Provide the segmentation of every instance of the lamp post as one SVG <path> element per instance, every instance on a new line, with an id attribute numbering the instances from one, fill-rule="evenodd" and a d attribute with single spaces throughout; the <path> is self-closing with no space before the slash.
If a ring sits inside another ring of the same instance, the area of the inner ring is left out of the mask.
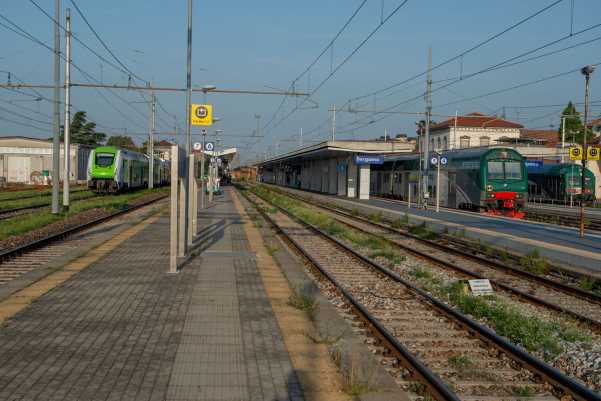
<path id="1" fill-rule="evenodd" d="M 584 238 L 584 206 L 585 184 L 585 175 L 587 156 L 587 128 L 588 118 L 589 96 L 589 85 L 590 77 L 595 70 L 595 66 L 587 65 L 581 69 L 581 73 L 585 76 L 585 90 L 584 113 L 584 123 L 583 144 L 582 148 L 583 150 L 582 159 L 581 190 L 582 198 L 580 204 L 580 215 L 579 234 L 580 238 Z"/>

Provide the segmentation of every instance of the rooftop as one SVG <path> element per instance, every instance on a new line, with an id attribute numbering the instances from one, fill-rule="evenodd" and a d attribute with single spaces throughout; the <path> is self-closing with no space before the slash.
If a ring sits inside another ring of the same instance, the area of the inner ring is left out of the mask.
<path id="1" fill-rule="evenodd" d="M 439 123 L 433 124 L 431 128 L 432 131 L 444 129 L 456 126 L 459 127 L 488 128 L 523 128 L 524 125 L 503 119 L 497 116 L 491 116 L 476 112 L 461 116 L 459 116 L 448 119 Z"/>

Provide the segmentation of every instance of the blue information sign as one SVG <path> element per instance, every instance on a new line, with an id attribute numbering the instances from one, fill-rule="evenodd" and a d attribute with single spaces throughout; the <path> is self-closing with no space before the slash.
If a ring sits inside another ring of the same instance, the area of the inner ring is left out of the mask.
<path id="1" fill-rule="evenodd" d="M 543 160 L 525 160 L 525 166 L 528 168 L 541 168 L 543 165 Z"/>
<path id="2" fill-rule="evenodd" d="M 355 163 L 358 165 L 370 165 L 368 164 L 380 165 L 384 163 L 384 159 L 382 155 L 356 155 L 355 159 Z"/>

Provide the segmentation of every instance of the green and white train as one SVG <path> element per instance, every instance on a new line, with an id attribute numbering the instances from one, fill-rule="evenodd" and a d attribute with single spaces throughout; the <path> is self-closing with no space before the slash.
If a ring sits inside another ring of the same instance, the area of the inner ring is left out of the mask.
<path id="1" fill-rule="evenodd" d="M 102 146 L 94 149 L 89 155 L 87 176 L 88 188 L 98 193 L 114 193 L 134 189 L 148 187 L 149 157 L 145 154 L 126 149 L 123 149 L 111 146 Z M 168 184 L 170 180 L 170 166 L 169 162 L 155 157 L 154 162 L 154 185 L 158 186 Z"/>

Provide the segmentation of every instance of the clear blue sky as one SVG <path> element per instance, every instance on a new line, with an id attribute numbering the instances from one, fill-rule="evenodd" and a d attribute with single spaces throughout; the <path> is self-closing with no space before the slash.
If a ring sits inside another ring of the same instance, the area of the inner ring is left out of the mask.
<path id="1" fill-rule="evenodd" d="M 274 151 L 278 139 L 280 152 L 297 147 L 299 128 L 304 128 L 306 141 L 322 139 L 329 135 L 328 108 L 334 104 L 341 106 L 350 98 L 362 95 L 425 71 L 427 64 L 427 48 L 431 46 L 435 65 L 471 47 L 553 2 L 549 0 L 464 1 L 458 2 L 409 0 L 312 98 L 320 107 L 308 110 L 309 102 L 276 127 L 268 127 L 265 138 L 245 152 L 249 159 L 257 152 Z M 194 5 L 193 50 L 193 85 L 212 84 L 225 89 L 251 89 L 286 88 L 314 59 L 359 5 L 361 0 L 263 1 L 196 1 Z M 561 107 L 517 109 L 513 106 L 566 104 L 569 100 L 582 102 L 584 77 L 576 73 L 518 89 L 469 101 L 462 100 L 601 61 L 601 39 L 583 46 L 526 63 L 480 75 L 433 92 L 434 114 L 446 115 L 472 112 L 499 113 L 505 105 L 508 117 L 534 129 L 556 124 Z M 185 86 L 186 37 L 186 1 L 132 0 L 77 0 L 78 4 L 90 22 L 118 57 L 135 73 L 162 86 Z M 463 58 L 463 74 L 467 75 L 569 34 L 570 30 L 570 0 L 565 1 Z M 116 92 L 124 101 L 105 89 L 100 91 L 115 107 L 110 106 L 94 89 L 73 89 L 73 106 L 84 111 L 108 133 L 122 134 L 126 128 L 140 144 L 148 127 L 148 105 L 125 103 L 143 100 L 138 93 Z M 222 121 L 217 128 L 224 129 L 225 146 L 238 146 L 252 140 L 238 135 L 250 135 L 256 125 L 255 114 L 262 115 L 262 125 L 269 121 L 281 101 L 279 96 L 209 94 L 209 99 Z M 35 83 L 52 83 L 52 53 L 0 26 L 0 70 L 11 72 L 24 81 Z M 23 135 L 46 138 L 51 136 L 51 103 L 25 100 L 34 98 L 2 89 L 0 95 L 0 135 Z M 299 90 L 313 89 L 330 71 L 330 61 L 336 67 L 380 22 L 382 0 L 369 0 L 334 45 L 333 60 L 329 50 L 311 70 L 311 83 L 306 74 L 299 82 Z M 412 135 L 417 116 L 338 112 L 337 116 L 338 138 L 372 138 L 383 134 L 385 128 L 392 134 L 403 132 Z M 3 0 L 0 13 L 39 39 L 52 45 L 52 22 L 27 0 Z M 354 106 L 365 110 L 382 109 L 420 95 L 426 89 L 423 76 L 394 90 L 366 98 Z M 75 42 L 73 62 L 96 78 L 108 83 L 127 83 L 127 76 L 103 62 Z M 184 94 L 162 94 L 158 98 L 170 115 L 159 109 L 158 131 L 172 130 L 177 118 L 181 133 L 184 126 Z M 600 22 L 601 2 L 593 0 L 575 0 L 573 33 Z M 112 61 L 76 12 L 72 10 L 74 32 L 81 40 Z M 433 71 L 434 88 L 460 74 L 461 63 L 456 61 Z M 541 54 L 601 36 L 601 26 L 528 56 Z M 601 100 L 601 69 L 591 80 L 592 100 Z M 421 97 L 394 110 L 424 111 L 424 102 Z M 6 118 L 22 123 L 28 121 L 15 113 L 35 116 L 34 128 L 1 120 Z M 295 99 L 287 99 L 276 122 L 296 106 Z M 384 0 L 384 16 L 402 1 Z M 49 13 L 53 13 L 54 0 L 36 0 Z M 601 114 L 601 102 L 592 106 L 594 116 Z M 85 81 L 80 73 L 74 71 L 73 81 Z M 52 97 L 52 90 L 40 90 L 46 97 Z M 69 0 L 62 0 L 62 6 L 73 8 Z M 202 102 L 202 94 L 196 94 L 193 102 Z"/>

